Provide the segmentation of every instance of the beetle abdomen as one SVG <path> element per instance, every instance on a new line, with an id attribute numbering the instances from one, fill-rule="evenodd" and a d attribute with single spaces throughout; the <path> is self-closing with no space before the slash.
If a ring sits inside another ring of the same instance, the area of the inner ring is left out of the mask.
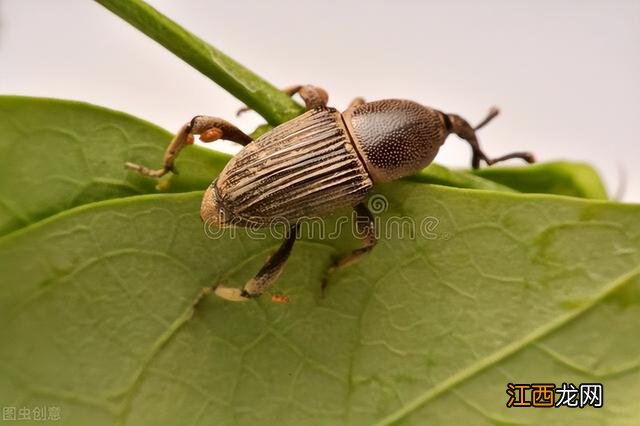
<path id="1" fill-rule="evenodd" d="M 333 109 L 315 109 L 277 127 L 248 145 L 228 163 L 215 183 L 221 207 L 225 210 L 228 220 L 234 220 L 240 224 L 247 222 L 265 225 L 284 220 L 294 222 L 305 217 L 317 217 L 342 207 L 353 206 L 362 200 L 372 183 L 349 138 L 339 113 Z"/>

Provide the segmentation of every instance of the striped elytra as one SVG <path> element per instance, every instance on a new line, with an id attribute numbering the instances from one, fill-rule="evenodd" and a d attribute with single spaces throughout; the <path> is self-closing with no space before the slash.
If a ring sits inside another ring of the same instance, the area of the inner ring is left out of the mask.
<path id="1" fill-rule="evenodd" d="M 340 208 L 353 206 L 363 200 L 373 183 L 355 149 L 339 112 L 332 108 L 316 108 L 277 127 L 243 148 L 228 164 L 206 192 L 203 202 L 202 216 L 211 220 L 211 214 L 218 213 L 218 225 L 222 226 L 230 224 L 244 226 L 249 224 L 266 225 L 284 222 L 293 223 L 307 217 L 319 217 Z"/>

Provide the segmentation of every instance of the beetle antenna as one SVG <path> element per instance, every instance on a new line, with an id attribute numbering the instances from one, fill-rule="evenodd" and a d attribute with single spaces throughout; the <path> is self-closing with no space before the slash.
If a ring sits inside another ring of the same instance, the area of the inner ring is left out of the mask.
<path id="1" fill-rule="evenodd" d="M 491 158 L 487 156 L 480 146 L 476 136 L 476 131 L 483 127 L 499 114 L 499 110 L 493 106 L 486 117 L 477 126 L 473 127 L 465 120 L 457 114 L 447 114 L 451 125 L 451 130 L 454 134 L 468 142 L 472 149 L 472 168 L 476 169 L 480 167 L 480 162 L 483 161 L 490 165 L 510 159 L 515 158 L 519 158 L 528 163 L 533 163 L 535 160 L 532 154 L 527 152 L 515 152 L 495 158 Z"/>
<path id="2" fill-rule="evenodd" d="M 494 107 L 491 107 L 487 115 L 479 124 L 474 127 L 474 131 L 476 131 L 480 129 L 486 125 L 498 115 L 500 111 L 497 107 L 493 106 Z"/>

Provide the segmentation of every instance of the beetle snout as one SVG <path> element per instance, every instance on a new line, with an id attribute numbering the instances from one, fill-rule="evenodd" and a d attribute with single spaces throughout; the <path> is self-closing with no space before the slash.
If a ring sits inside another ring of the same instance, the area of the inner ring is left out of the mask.
<path id="1" fill-rule="evenodd" d="M 226 217 L 226 213 L 219 200 L 214 183 L 208 187 L 204 194 L 201 206 L 200 215 L 202 220 L 206 226 L 223 227 L 228 225 L 228 218 Z"/>

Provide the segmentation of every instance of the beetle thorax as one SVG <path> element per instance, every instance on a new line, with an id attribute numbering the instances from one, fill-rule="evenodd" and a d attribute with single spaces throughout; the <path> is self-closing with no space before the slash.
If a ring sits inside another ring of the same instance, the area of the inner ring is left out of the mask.
<path id="1" fill-rule="evenodd" d="M 367 103 L 344 112 L 343 117 L 358 150 L 363 158 L 366 167 L 374 182 L 383 182 L 414 174 L 431 163 L 448 134 L 444 121 L 440 112 L 411 101 L 390 99 Z"/>

